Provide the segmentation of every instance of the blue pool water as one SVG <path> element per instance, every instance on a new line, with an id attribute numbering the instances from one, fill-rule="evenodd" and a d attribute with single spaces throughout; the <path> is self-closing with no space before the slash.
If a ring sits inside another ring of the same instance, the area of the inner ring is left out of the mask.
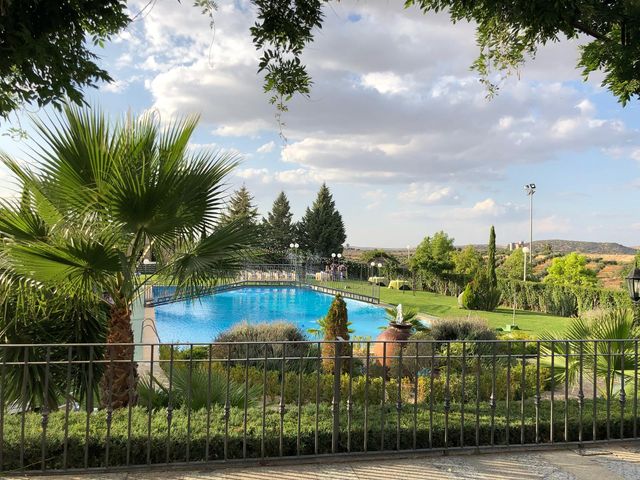
<path id="1" fill-rule="evenodd" d="M 207 343 L 212 341 L 217 334 L 240 322 L 254 323 L 284 321 L 296 324 L 305 334 L 309 328 L 317 328 L 317 320 L 326 314 L 334 297 L 307 289 L 288 287 L 248 287 L 242 289 L 227 291 L 195 299 L 155 306 L 155 314 L 157 331 L 161 342 Z M 349 320 L 355 336 L 375 338 L 380 332 L 379 327 L 388 324 L 383 307 L 348 299 L 346 299 Z"/>

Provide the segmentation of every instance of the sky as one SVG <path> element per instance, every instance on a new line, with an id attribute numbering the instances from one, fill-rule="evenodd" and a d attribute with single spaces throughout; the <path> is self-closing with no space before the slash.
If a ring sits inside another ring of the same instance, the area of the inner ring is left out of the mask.
<path id="1" fill-rule="evenodd" d="M 324 25 L 303 56 L 314 82 L 310 98 L 297 97 L 290 102 L 281 127 L 257 72 L 258 56 L 248 31 L 256 16 L 248 0 L 221 0 L 211 21 L 189 2 L 136 0 L 129 3 L 133 24 L 96 53 L 115 81 L 86 91 L 88 102 L 117 118 L 128 112 L 151 112 L 163 121 L 179 115 L 200 114 L 201 120 L 193 139 L 193 148 L 211 148 L 240 155 L 243 163 L 229 179 L 229 192 L 245 184 L 254 196 L 261 214 L 265 216 L 280 190 L 288 194 L 296 220 L 313 201 L 322 182 L 326 182 L 345 221 L 348 245 L 375 247 L 415 247 L 423 237 L 444 229 L 458 244 L 487 243 L 490 225 L 495 225 L 498 245 L 529 238 L 529 204 L 523 185 L 533 182 L 538 186 L 534 199 L 534 239 L 562 239 L 617 242 L 640 246 L 640 216 L 637 210 L 640 188 L 640 108 L 636 100 L 623 108 L 601 84 L 601 73 L 584 82 L 577 65 L 581 38 L 545 46 L 516 74 L 502 81 L 498 95 L 491 99 L 470 66 L 478 54 L 473 24 L 451 24 L 446 14 L 422 14 L 416 9 L 404 9 L 399 1 L 345 0 L 329 4 Z M 18 121 L 30 136 L 26 141 L 5 135 L 12 124 L 0 123 L 0 150 L 27 162 L 33 132 L 28 115 L 45 116 L 49 110 L 21 112 L 11 118 L 14 127 Z M 0 195 L 9 195 L 13 188 L 8 172 L 0 169 Z"/>

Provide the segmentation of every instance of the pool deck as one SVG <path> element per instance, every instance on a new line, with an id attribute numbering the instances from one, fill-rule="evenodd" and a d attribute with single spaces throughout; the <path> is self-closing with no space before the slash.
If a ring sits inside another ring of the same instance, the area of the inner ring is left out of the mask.
<path id="1" fill-rule="evenodd" d="M 280 480 L 386 480 L 390 479 L 405 480 L 535 480 L 635 480 L 640 478 L 640 442 L 629 442 L 584 449 L 558 448 L 551 450 L 472 454 L 458 454 L 445 456 L 432 454 L 417 454 L 393 457 L 376 457 L 365 460 L 345 459 L 341 461 L 325 459 L 314 463 L 291 462 L 277 465 L 234 467 L 200 467 L 188 469 L 149 469 L 115 473 L 99 473 L 32 477 L 43 479 L 90 480 L 139 480 L 152 478 L 158 480 L 251 480 L 276 478 Z M 1 477 L 5 480 L 15 480 L 26 477 L 21 475 Z"/>

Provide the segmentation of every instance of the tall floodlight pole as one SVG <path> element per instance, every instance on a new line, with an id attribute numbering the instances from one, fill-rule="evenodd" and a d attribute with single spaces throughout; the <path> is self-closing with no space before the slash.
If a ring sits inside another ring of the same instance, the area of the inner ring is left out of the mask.
<path id="1" fill-rule="evenodd" d="M 523 247 L 523 255 L 524 253 L 523 262 L 523 282 L 526 282 L 527 278 L 527 253 L 531 252 L 530 251 L 527 247 Z"/>
<path id="2" fill-rule="evenodd" d="M 525 191 L 529 197 L 530 203 L 530 231 L 529 254 L 529 262 L 532 266 L 533 251 L 533 247 L 532 243 L 533 239 L 533 206 L 532 199 L 533 201 L 533 196 L 536 190 L 536 186 L 533 182 L 529 184 L 525 185 Z"/>

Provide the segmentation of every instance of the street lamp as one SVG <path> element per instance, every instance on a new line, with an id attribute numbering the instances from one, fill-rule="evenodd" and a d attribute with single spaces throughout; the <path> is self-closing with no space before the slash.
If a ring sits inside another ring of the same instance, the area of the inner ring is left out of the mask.
<path id="1" fill-rule="evenodd" d="M 633 303 L 633 309 L 634 325 L 638 325 L 640 322 L 640 312 L 638 312 L 638 304 L 640 301 L 640 270 L 636 261 L 634 267 L 627 277 L 626 276 L 626 281 L 629 294 Z"/>
<path id="2" fill-rule="evenodd" d="M 525 281 L 526 283 L 527 277 L 527 253 L 531 252 L 529 248 L 525 246 L 523 249 L 524 256 L 523 263 L 524 268 L 523 271 L 524 271 L 523 276 L 523 281 Z"/>
<path id="3" fill-rule="evenodd" d="M 533 206 L 532 204 L 533 196 L 536 190 L 536 185 L 533 182 L 524 186 L 526 193 L 529 197 L 530 203 L 530 231 L 529 254 L 529 260 L 532 265 L 533 246 L 532 244 L 533 232 Z"/>

